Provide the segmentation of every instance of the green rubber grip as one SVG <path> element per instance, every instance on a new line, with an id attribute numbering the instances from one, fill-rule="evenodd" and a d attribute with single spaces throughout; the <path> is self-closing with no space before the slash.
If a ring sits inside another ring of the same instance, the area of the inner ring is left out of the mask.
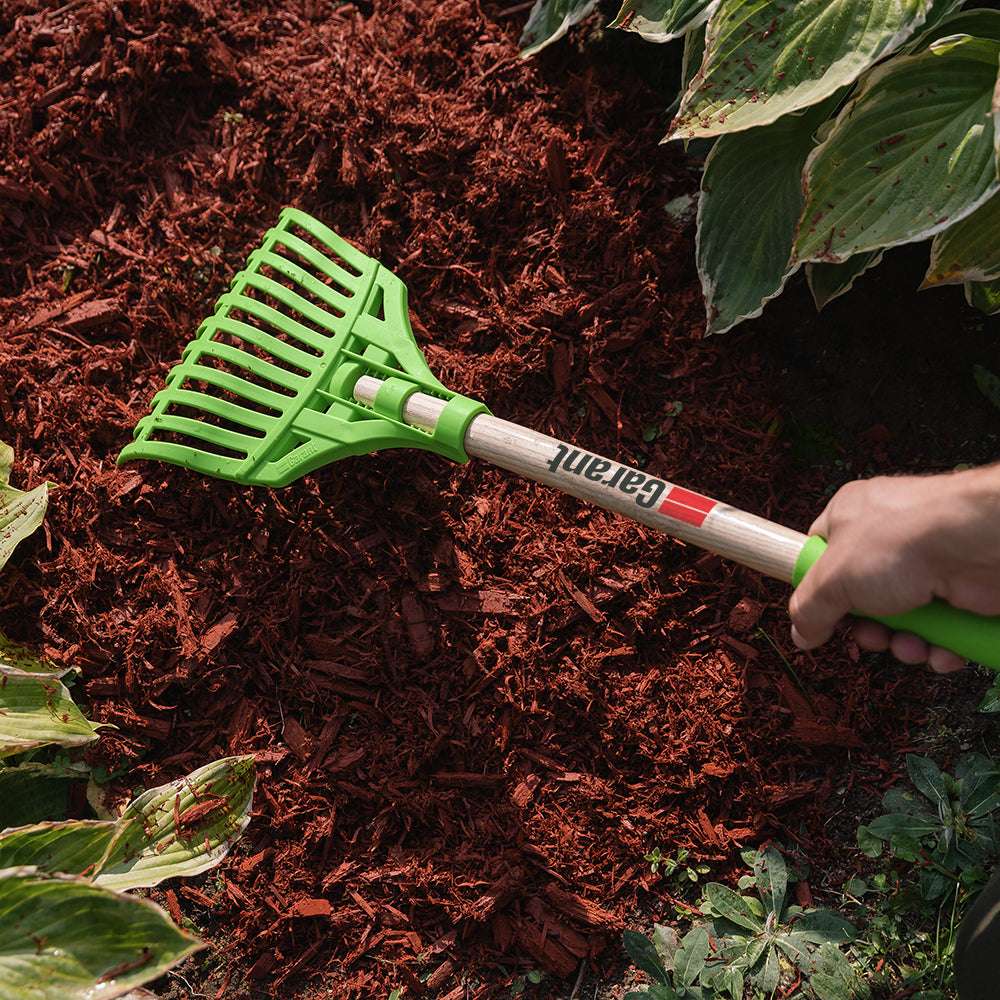
<path id="1" fill-rule="evenodd" d="M 933 645 L 948 649 L 966 659 L 1000 671 L 1000 616 L 981 616 L 968 611 L 956 608 L 941 600 L 936 601 L 904 614 L 885 616 L 861 614 L 857 616 L 877 621 L 896 631 L 905 631 L 916 635 Z M 811 536 L 803 547 L 797 559 L 793 574 L 793 586 L 798 587 L 808 572 L 828 548 L 826 541 L 818 536 Z"/>

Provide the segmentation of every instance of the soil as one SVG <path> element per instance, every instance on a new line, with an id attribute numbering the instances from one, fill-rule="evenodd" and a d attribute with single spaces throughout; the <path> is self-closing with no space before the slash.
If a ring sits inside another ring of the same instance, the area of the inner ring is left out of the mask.
<path id="1" fill-rule="evenodd" d="M 670 916 L 670 888 L 641 859 L 648 850 L 686 848 L 725 878 L 740 847 L 778 838 L 826 884 L 846 866 L 856 816 L 900 774 L 902 752 L 933 739 L 943 708 L 965 718 L 986 684 L 979 675 L 944 680 L 858 653 L 845 638 L 808 657 L 788 641 L 785 588 L 625 521 L 476 463 L 461 467 L 412 451 L 347 460 L 277 493 L 232 486 L 164 465 L 115 466 L 115 457 L 202 317 L 284 204 L 303 206 L 392 268 L 408 284 L 417 334 L 441 380 L 507 416 L 804 530 L 839 483 L 869 473 L 944 469 L 996 457 L 1000 415 L 973 384 L 975 363 L 1000 373 L 998 327 L 966 308 L 959 288 L 915 295 L 926 249 L 900 251 L 817 318 L 801 277 L 759 320 L 722 339 L 705 340 L 691 224 L 674 221 L 663 205 L 697 188 L 698 162 L 678 145 L 658 146 L 669 96 L 657 82 L 677 53 L 616 35 L 556 47 L 530 63 L 516 57 L 521 12 L 477 0 L 221 4 L 212 0 L 72 0 L 56 10 L 34 0 L 8 0 L 0 14 L 0 436 L 17 449 L 17 484 L 56 483 L 46 529 L 21 546 L 0 582 L 0 628 L 84 673 L 76 691 L 92 717 L 117 725 L 90 757 L 109 768 L 131 765 L 127 788 L 160 783 L 223 754 L 256 752 L 260 774 L 252 824 L 219 870 L 153 895 L 206 931 L 218 951 L 177 995 L 378 998 L 401 986 L 408 996 L 458 998 L 506 995 L 513 978 L 537 967 L 548 976 L 534 995 L 568 996 L 581 966 L 589 978 L 621 966 L 620 929 L 637 915 Z M 972 738 L 994 740 L 995 725 L 983 723 Z"/>

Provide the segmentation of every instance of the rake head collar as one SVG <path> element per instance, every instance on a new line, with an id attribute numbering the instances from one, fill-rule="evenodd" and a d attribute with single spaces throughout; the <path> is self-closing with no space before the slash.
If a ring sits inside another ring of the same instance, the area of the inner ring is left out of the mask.
<path id="1" fill-rule="evenodd" d="M 463 462 L 467 460 L 463 442 L 470 421 L 487 407 L 446 389 L 430 372 L 409 325 L 406 286 L 391 272 L 303 211 L 287 207 L 216 305 L 153 400 L 151 412 L 138 422 L 133 441 L 120 452 L 119 464 L 138 459 L 160 460 L 237 483 L 281 487 L 337 459 L 395 447 L 417 447 Z M 416 390 L 448 400 L 433 433 L 412 426 L 401 419 L 405 400 Z M 385 380 L 371 407 L 353 399 L 354 384 L 365 373 Z"/>

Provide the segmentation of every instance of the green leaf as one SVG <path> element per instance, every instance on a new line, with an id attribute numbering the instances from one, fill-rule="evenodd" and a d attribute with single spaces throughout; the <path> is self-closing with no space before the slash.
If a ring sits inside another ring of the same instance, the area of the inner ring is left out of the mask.
<path id="1" fill-rule="evenodd" d="M 531 10 L 520 39 L 521 57 L 526 58 L 532 56 L 565 35 L 570 28 L 584 18 L 595 8 L 597 0 L 537 0 Z"/>
<path id="2" fill-rule="evenodd" d="M 819 1000 L 861 1000 L 871 994 L 846 956 L 833 945 L 825 945 L 818 951 L 815 970 L 810 979 L 810 983 Z"/>
<path id="3" fill-rule="evenodd" d="M 880 264 L 883 258 L 883 251 L 878 250 L 854 255 L 841 263 L 811 262 L 806 265 L 806 275 L 808 284 L 818 311 L 823 309 L 830 302 L 849 291 L 862 274 Z"/>
<path id="4" fill-rule="evenodd" d="M 648 41 L 663 43 L 679 37 L 704 23 L 718 4 L 718 0 L 624 0 L 620 11 L 610 26 L 635 32 Z"/>
<path id="5" fill-rule="evenodd" d="M 1000 280 L 983 283 L 965 282 L 965 295 L 967 303 L 987 315 L 994 315 L 1000 312 Z"/>
<path id="6" fill-rule="evenodd" d="M 805 168 L 806 201 L 794 251 L 799 260 L 845 261 L 853 255 L 929 237 L 977 210 L 998 188 L 992 107 L 1000 43 L 963 37 L 951 43 L 943 41 L 927 52 L 892 59 L 869 74 L 857 95 L 841 112 L 827 138 L 810 156 Z"/>
<path id="7" fill-rule="evenodd" d="M 759 856 L 754 866 L 757 889 L 766 910 L 775 914 L 776 919 L 780 920 L 784 907 L 788 883 L 788 871 L 783 857 L 775 848 L 770 847 Z"/>
<path id="8" fill-rule="evenodd" d="M 30 868 L 15 868 L 0 872 L 0 1000 L 88 1000 L 117 997 L 163 974 L 169 968 L 203 946 L 196 939 L 173 925 L 166 913 L 149 901 L 109 891 L 77 877 L 41 875 Z"/>
<path id="9" fill-rule="evenodd" d="M 56 675 L 37 675 L 6 667 L 0 662 L 0 758 L 50 744 L 57 744 L 68 747 L 84 745 L 98 738 L 97 731 L 102 724 L 88 721 L 73 701 L 67 688 Z"/>
<path id="10" fill-rule="evenodd" d="M 938 2 L 937 7 L 941 8 L 950 7 L 943 17 L 928 17 L 929 27 L 903 49 L 907 53 L 924 50 L 936 41 L 948 37 L 962 34 L 980 38 L 1000 40 L 1000 11 L 984 8 L 958 10 L 961 6 L 961 2 L 952 2 L 945 4 Z"/>
<path id="11" fill-rule="evenodd" d="M 685 35 L 681 74 L 681 90 L 685 90 L 701 66 L 705 51 L 706 37 L 706 29 L 703 24 L 700 28 L 690 31 Z"/>
<path id="12" fill-rule="evenodd" d="M 674 974 L 675 984 L 687 990 L 698 978 L 705 966 L 709 948 L 709 936 L 705 926 L 696 926 L 685 935 L 675 956 L 674 965 Z"/>
<path id="13" fill-rule="evenodd" d="M 48 501 L 48 485 L 44 483 L 30 491 L 24 492 L 8 485 L 14 458 L 13 449 L 0 441 L 0 569 L 8 562 L 16 546 L 40 526 L 44 518 Z"/>
<path id="14" fill-rule="evenodd" d="M 760 990 L 767 994 L 773 995 L 776 991 L 780 981 L 780 964 L 777 948 L 771 947 L 767 951 L 767 955 L 762 969 L 753 979 Z"/>
<path id="15" fill-rule="evenodd" d="M 980 713 L 987 714 L 996 714 L 1000 713 L 1000 679 L 987 692 L 977 709 Z"/>
<path id="16" fill-rule="evenodd" d="M 974 379 L 978 388 L 985 398 L 1000 410 L 1000 378 L 996 375 L 981 365 L 975 365 L 973 369 Z M 1000 680 L 997 685 L 1000 686 Z"/>
<path id="17" fill-rule="evenodd" d="M 196 770 L 186 777 L 145 792 L 127 806 L 118 822 L 114 839 L 95 879 L 98 884 L 119 890 L 154 886 L 168 878 L 195 875 L 212 867 L 221 861 L 249 823 L 255 780 L 253 756 L 240 756 L 220 759 Z"/>
<path id="18" fill-rule="evenodd" d="M 626 930 L 623 935 L 623 946 L 637 968 L 643 971 L 656 983 L 669 984 L 670 979 L 665 968 L 661 964 L 659 956 L 653 942 L 643 935 L 637 932 Z"/>
<path id="19" fill-rule="evenodd" d="M 914 754 L 908 754 L 906 758 L 907 773 L 916 789 L 932 802 L 935 808 L 939 808 L 942 802 L 948 802 L 948 794 L 944 777 L 939 767 L 929 758 Z"/>
<path id="20" fill-rule="evenodd" d="M 872 833 L 870 827 L 865 824 L 860 824 L 857 829 L 857 842 L 860 849 L 865 855 L 871 858 L 877 858 L 881 856 L 884 846 L 884 842 L 882 838 Z"/>
<path id="21" fill-rule="evenodd" d="M 770 124 L 783 116 L 813 106 L 849 84 L 908 39 L 925 21 L 929 0 L 800 0 L 792 4 L 781 0 L 723 0 L 709 21 L 704 64 L 685 94 L 668 139 L 715 136 Z"/>
<path id="22" fill-rule="evenodd" d="M 942 825 L 939 820 L 898 813 L 878 817 L 867 826 L 873 836 L 889 841 L 899 837 L 903 837 L 917 841 L 924 837 L 937 832 Z"/>
<path id="23" fill-rule="evenodd" d="M 812 910 L 805 913 L 792 924 L 792 930 L 797 937 L 810 944 L 821 945 L 828 943 L 843 944 L 854 940 L 857 931 L 850 922 L 829 910 Z"/>
<path id="24" fill-rule="evenodd" d="M 767 127 L 718 139 L 705 163 L 698 214 L 697 261 L 708 317 L 708 333 L 723 333 L 744 319 L 760 316 L 766 303 L 780 293 L 794 268 L 789 264 L 796 227 L 802 210 L 801 172 L 814 145 L 813 135 L 826 110 L 826 104 L 817 112 L 789 116 Z M 748 188 L 754 191 L 752 203 L 747 198 Z"/>
<path id="25" fill-rule="evenodd" d="M 0 833 L 0 869 L 17 867 L 32 866 L 45 873 L 61 873 L 92 876 L 112 841 L 115 829 L 115 822 L 83 820 L 69 820 L 61 822 L 42 823 L 6 830 Z"/>
<path id="26" fill-rule="evenodd" d="M 930 265 L 921 288 L 942 284 L 955 284 L 967 281 L 984 282 L 1000 278 L 1000 196 L 995 195 L 972 213 L 936 235 L 932 244 Z"/>
<path id="27" fill-rule="evenodd" d="M 671 971 L 674 967 L 674 959 L 680 944 L 679 938 L 675 929 L 669 926 L 654 924 L 652 940 L 655 949 L 664 969 Z"/>
<path id="28" fill-rule="evenodd" d="M 705 888 L 706 896 L 713 909 L 726 919 L 741 927 L 759 934 L 763 929 L 763 922 L 755 912 L 750 900 L 739 895 L 726 886 L 718 883 L 708 883 Z"/>
<path id="29" fill-rule="evenodd" d="M 28 761 L 15 767 L 0 767 L 0 829 L 25 825 L 47 820 L 64 818 L 67 812 L 70 788 L 74 780 L 85 779 L 86 774 L 63 767 Z"/>

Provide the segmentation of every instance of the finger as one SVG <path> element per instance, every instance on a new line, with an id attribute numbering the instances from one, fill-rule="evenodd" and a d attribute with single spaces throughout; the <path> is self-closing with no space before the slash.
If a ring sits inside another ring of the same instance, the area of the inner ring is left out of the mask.
<path id="1" fill-rule="evenodd" d="M 830 536 L 830 526 L 829 522 L 830 518 L 830 505 L 828 504 L 821 514 L 816 518 L 810 527 L 809 532 L 810 536 L 819 536 L 828 540 Z"/>
<path id="2" fill-rule="evenodd" d="M 892 633 L 887 627 L 877 622 L 869 620 L 859 620 L 852 626 L 852 633 L 855 640 L 861 648 L 875 652 L 883 652 L 889 649 Z"/>
<path id="3" fill-rule="evenodd" d="M 931 646 L 929 651 L 928 662 L 931 667 L 936 673 L 943 674 L 955 673 L 964 670 L 968 665 L 965 659 L 950 650 L 935 646 Z"/>
<path id="4" fill-rule="evenodd" d="M 890 643 L 891 652 L 900 662 L 910 665 L 915 665 L 927 663 L 930 653 L 930 647 L 923 639 L 911 633 L 903 632 L 893 633 Z"/>
<path id="5" fill-rule="evenodd" d="M 829 550 L 818 561 L 792 595 L 789 608 L 793 626 L 793 639 L 801 649 L 811 649 L 824 643 L 830 638 L 837 624 L 852 608 L 845 585 L 846 574 L 839 568 L 838 560 L 829 558 L 831 554 Z"/>

